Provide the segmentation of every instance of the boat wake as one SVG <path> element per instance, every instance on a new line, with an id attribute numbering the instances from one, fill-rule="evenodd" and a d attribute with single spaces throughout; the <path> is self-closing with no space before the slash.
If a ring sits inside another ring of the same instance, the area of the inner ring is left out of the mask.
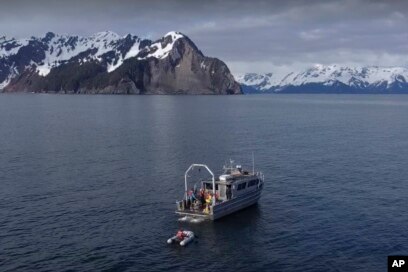
<path id="1" fill-rule="evenodd" d="M 194 223 L 200 223 L 204 221 L 204 219 L 200 218 L 198 218 L 190 216 L 185 216 L 180 218 L 177 220 L 181 222 Z"/>

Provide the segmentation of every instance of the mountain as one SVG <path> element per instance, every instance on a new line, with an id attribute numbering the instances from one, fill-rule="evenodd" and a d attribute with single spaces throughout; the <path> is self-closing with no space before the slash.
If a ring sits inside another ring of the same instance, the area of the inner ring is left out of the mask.
<path id="1" fill-rule="evenodd" d="M 375 66 L 365 67 L 349 67 L 333 65 L 328 66 L 317 65 L 299 73 L 295 72 L 284 74 L 277 74 L 271 73 L 263 74 L 249 73 L 236 77 L 237 81 L 241 84 L 244 93 L 408 93 L 408 68 L 402 67 L 379 67 Z"/>
<path id="2" fill-rule="evenodd" d="M 241 90 L 225 63 L 216 58 L 206 57 L 188 37 L 178 32 L 170 32 L 158 40 L 154 41 L 143 39 L 133 35 L 120 36 L 112 32 L 99 32 L 89 37 L 60 35 L 49 32 L 43 37 L 33 37 L 26 39 L 20 39 L 0 37 L 0 89 L 4 92 L 45 92 L 56 93 L 151 94 L 240 94 Z"/>

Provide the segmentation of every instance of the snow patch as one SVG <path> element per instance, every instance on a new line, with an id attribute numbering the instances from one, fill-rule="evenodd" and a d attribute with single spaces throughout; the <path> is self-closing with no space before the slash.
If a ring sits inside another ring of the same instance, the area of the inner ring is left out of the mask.
<path id="1" fill-rule="evenodd" d="M 151 57 L 162 59 L 166 58 L 172 49 L 175 42 L 177 40 L 183 37 L 183 35 L 178 32 L 173 31 L 168 33 L 163 37 L 166 37 L 171 36 L 172 40 L 173 41 L 169 43 L 164 47 L 162 47 L 162 45 L 160 41 L 158 41 L 154 43 L 150 46 L 151 50 L 154 50 L 154 52 L 148 54 L 146 57 L 137 59 L 145 59 Z"/>
<path id="2" fill-rule="evenodd" d="M 183 37 L 184 36 L 180 33 L 175 31 L 171 31 L 164 35 L 164 37 L 171 36 L 173 41 L 173 42 L 178 39 Z"/>
<path id="3" fill-rule="evenodd" d="M 37 71 L 40 76 L 44 76 L 48 75 L 51 69 L 51 67 L 48 63 L 47 65 L 37 66 L 37 70 L 36 68 Z"/>
<path id="4" fill-rule="evenodd" d="M 0 58 L 2 58 L 17 54 L 20 48 L 27 45 L 29 43 L 29 39 L 21 39 L 17 40 L 15 39 L 7 40 L 6 37 L 3 36 L 1 40 L 0 38 Z M 11 49 L 7 50 L 6 49 L 7 47 L 11 47 L 9 46 L 13 46 Z"/>
<path id="5" fill-rule="evenodd" d="M 11 81 L 11 79 L 15 77 L 17 74 L 18 76 L 18 72 L 16 68 L 17 67 L 11 67 L 10 69 L 10 73 L 6 79 L 2 82 L 0 84 L 0 90 L 4 89 Z"/>
<path id="6" fill-rule="evenodd" d="M 134 44 L 129 50 L 126 54 L 124 58 L 125 59 L 126 59 L 137 56 L 137 55 L 140 51 L 139 46 L 140 46 L 140 42 L 138 41 L 137 40 Z"/>
<path id="7" fill-rule="evenodd" d="M 11 80 L 9 76 L 7 79 L 0 83 L 0 90 L 4 89 L 10 82 Z"/>
<path id="8" fill-rule="evenodd" d="M 120 66 L 122 65 L 123 61 L 123 59 L 121 58 L 119 58 L 116 64 L 112 63 L 108 64 L 107 69 L 108 73 L 109 73 L 115 70 Z"/>

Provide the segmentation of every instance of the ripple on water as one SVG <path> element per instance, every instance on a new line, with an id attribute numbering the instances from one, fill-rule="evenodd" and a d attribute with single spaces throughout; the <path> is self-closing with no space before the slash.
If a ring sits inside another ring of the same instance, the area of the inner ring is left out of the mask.
<path id="1" fill-rule="evenodd" d="M 400 208 L 408 206 L 406 178 L 408 171 L 404 164 L 408 155 L 407 126 L 408 96 L 332 96 L 320 95 L 212 97 L 122 96 L 61 96 L 3 95 L 0 100 L 0 178 L 2 185 L 0 192 L 0 266 L 2 271 L 65 271 L 164 271 L 208 270 L 227 271 L 385 271 L 387 255 L 407 254 L 408 215 Z M 182 196 L 184 172 L 191 162 L 204 162 L 218 173 L 222 164 L 231 157 L 250 167 L 252 151 L 255 155 L 256 166 L 265 173 L 266 184 L 259 204 L 215 222 L 188 223 L 178 221 L 174 213 L 175 199 Z M 199 238 L 185 248 L 167 245 L 166 241 L 180 227 L 191 229 Z"/>

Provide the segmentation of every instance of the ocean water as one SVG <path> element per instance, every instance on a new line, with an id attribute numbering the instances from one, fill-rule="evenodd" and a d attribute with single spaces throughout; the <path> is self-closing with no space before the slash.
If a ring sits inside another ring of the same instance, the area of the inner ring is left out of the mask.
<path id="1" fill-rule="evenodd" d="M 388 255 L 408 254 L 408 95 L 273 95 L 235 96 L 106 96 L 25 94 L 21 95 L 0 95 L 0 271 L 7 271 L 323 271 L 386 271 Z M 207 163 L 217 174 L 229 157 L 251 168 L 252 151 L 255 155 L 255 168 L 264 172 L 266 180 L 262 197 L 257 205 L 214 222 L 191 224 L 179 222 L 174 212 L 176 199 L 182 197 L 184 172 L 191 163 Z M 180 227 L 193 230 L 199 237 L 185 248 L 167 245 L 166 240 Z"/>

